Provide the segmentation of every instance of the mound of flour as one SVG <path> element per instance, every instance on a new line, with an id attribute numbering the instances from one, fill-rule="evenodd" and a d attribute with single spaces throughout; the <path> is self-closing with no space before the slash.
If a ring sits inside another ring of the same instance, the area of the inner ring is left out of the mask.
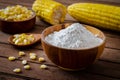
<path id="1" fill-rule="evenodd" d="M 68 27 L 57 32 L 56 31 L 52 33 L 45 37 L 45 39 L 48 43 L 53 45 L 56 46 L 64 48 L 69 48 L 73 49 L 80 48 L 88 48 L 96 46 L 100 44 L 103 40 L 93 35 L 93 34 L 80 24 L 79 23 L 75 23 L 73 24 Z"/>

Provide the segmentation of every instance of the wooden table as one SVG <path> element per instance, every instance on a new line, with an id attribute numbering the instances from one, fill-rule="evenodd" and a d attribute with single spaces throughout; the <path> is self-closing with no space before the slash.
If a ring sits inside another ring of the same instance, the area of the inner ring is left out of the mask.
<path id="1" fill-rule="evenodd" d="M 43 48 L 42 50 L 41 44 L 40 42 L 33 46 L 29 48 L 25 49 L 20 49 L 16 48 L 9 44 L 7 40 L 10 35 L 0 31 L 0 80 L 120 80 L 120 36 L 119 32 L 117 33 L 109 31 L 102 30 L 105 34 L 107 38 L 107 41 L 105 49 L 103 53 L 96 63 L 89 67 L 84 70 L 80 71 L 74 72 L 65 71 L 60 69 L 51 62 L 50 61 L 44 53 Z M 26 6 L 29 8 L 31 8 L 32 4 L 34 1 L 35 0 L 0 0 L 0 8 L 3 8 L 9 5 L 13 5 L 18 4 Z M 72 3 L 78 2 L 81 1 L 97 2 L 102 3 L 108 3 L 116 5 L 120 5 L 120 1 L 118 0 L 78 0 L 56 0 L 58 1 L 66 5 L 66 6 Z M 37 20 L 36 23 L 35 29 L 32 30 L 31 33 L 41 33 L 46 27 L 50 26 L 50 25 L 44 22 Z M 32 52 L 36 53 L 38 57 L 44 57 L 46 61 L 47 62 L 41 63 L 36 60 L 30 60 L 28 56 L 28 52 L 29 53 Z M 24 51 L 26 54 L 27 55 L 14 61 L 9 61 L 7 58 L 10 56 L 20 57 L 18 55 L 19 50 L 20 51 Z M 31 67 L 31 70 L 24 70 L 22 65 L 21 62 L 23 59 L 27 60 Z M 13 72 L 13 69 L 18 67 L 22 69 L 22 73 L 19 73 L 17 74 Z M 67 16 L 65 22 L 78 22 L 76 21 L 68 15 Z M 46 64 L 48 67 L 48 69 L 44 70 L 45 69 L 41 69 L 38 67 L 42 64 Z"/>

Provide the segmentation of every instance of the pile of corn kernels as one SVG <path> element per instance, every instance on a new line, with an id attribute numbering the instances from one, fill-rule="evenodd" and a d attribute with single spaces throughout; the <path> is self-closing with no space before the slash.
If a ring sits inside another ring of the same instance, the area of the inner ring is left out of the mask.
<path id="1" fill-rule="evenodd" d="M 26 70 L 30 70 L 31 68 L 31 66 L 29 65 L 27 60 L 23 60 L 22 59 L 21 64 L 23 64 L 23 68 Z M 37 60 L 37 54 L 35 53 L 29 53 L 29 58 L 32 60 Z M 16 67 L 18 68 L 13 69 L 13 72 L 18 73 L 22 72 L 21 68 Z M 18 53 L 20 58 L 21 57 L 22 57 L 26 55 L 26 53 L 22 51 L 19 51 Z M 8 59 L 10 61 L 15 61 L 17 58 L 13 56 L 9 56 Z M 43 62 L 45 62 L 45 59 L 43 57 L 39 57 L 38 60 L 38 61 L 42 63 Z M 47 69 L 47 65 L 43 64 L 41 66 L 40 64 L 40 69 Z"/>
<path id="2" fill-rule="evenodd" d="M 31 43 L 35 40 L 34 36 L 32 34 L 28 35 L 30 34 L 21 33 L 23 34 L 16 34 L 12 37 L 14 37 L 12 41 L 15 43 L 13 44 L 20 45 L 27 45 Z"/>
<path id="3" fill-rule="evenodd" d="M 14 6 L 9 6 L 4 9 L 1 9 L 0 12 L 0 18 L 5 20 L 12 21 L 21 21 L 26 20 L 32 17 L 33 16 L 33 12 L 32 11 L 27 9 L 27 8 L 20 5 L 16 5 Z"/>

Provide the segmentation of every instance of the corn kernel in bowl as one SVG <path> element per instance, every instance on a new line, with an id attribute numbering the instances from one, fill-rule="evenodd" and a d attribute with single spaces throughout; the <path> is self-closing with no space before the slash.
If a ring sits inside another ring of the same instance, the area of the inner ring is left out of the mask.
<path id="1" fill-rule="evenodd" d="M 0 9 L 0 18 L 4 20 L 11 21 L 23 21 L 28 19 L 32 17 L 34 13 L 33 12 L 32 10 L 27 9 L 27 7 L 24 7 L 20 5 L 16 5 L 14 6 L 9 6 L 4 9 Z"/>
<path id="2" fill-rule="evenodd" d="M 20 34 L 16 34 L 12 37 L 14 37 L 12 41 L 13 41 L 14 44 L 19 45 L 28 45 L 32 43 L 35 39 L 33 35 L 31 34 L 27 34 L 24 33 Z"/>

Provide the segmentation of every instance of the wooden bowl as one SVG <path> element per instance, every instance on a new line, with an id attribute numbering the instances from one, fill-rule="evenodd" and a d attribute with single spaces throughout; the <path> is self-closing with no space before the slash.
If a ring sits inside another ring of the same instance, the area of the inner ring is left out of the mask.
<path id="1" fill-rule="evenodd" d="M 5 32 L 6 33 L 13 34 L 20 33 L 24 33 L 30 30 L 34 27 L 36 19 L 36 15 L 34 11 L 32 12 L 34 13 L 32 17 L 26 20 L 22 21 L 9 21 L 1 19 L 0 20 L 0 27 L 1 31 Z"/>
<path id="2" fill-rule="evenodd" d="M 83 49 L 67 49 L 54 46 L 45 41 L 45 37 L 49 34 L 55 31 L 58 31 L 65 28 L 69 25 L 71 24 L 60 24 L 58 25 L 49 27 L 44 30 L 41 35 L 41 40 L 43 48 L 46 54 L 51 61 L 55 64 L 61 68 L 65 70 L 80 70 L 85 68 L 94 63 L 97 58 L 99 58 L 102 53 L 104 49 L 105 43 L 105 36 L 102 31 L 99 30 L 93 27 L 86 25 L 84 25 L 85 27 L 95 35 L 99 35 L 97 36 L 99 37 L 104 41 L 99 45 L 91 48 Z"/>
<path id="3" fill-rule="evenodd" d="M 13 35 L 8 38 L 8 42 L 13 45 L 19 48 L 23 48 L 31 46 L 36 43 L 40 41 L 41 37 L 41 34 L 31 33 L 25 33 L 28 35 L 33 35 L 34 37 L 34 41 L 29 44 L 25 45 L 21 44 L 23 45 L 18 45 L 13 42 L 14 36 L 15 35 Z"/>

